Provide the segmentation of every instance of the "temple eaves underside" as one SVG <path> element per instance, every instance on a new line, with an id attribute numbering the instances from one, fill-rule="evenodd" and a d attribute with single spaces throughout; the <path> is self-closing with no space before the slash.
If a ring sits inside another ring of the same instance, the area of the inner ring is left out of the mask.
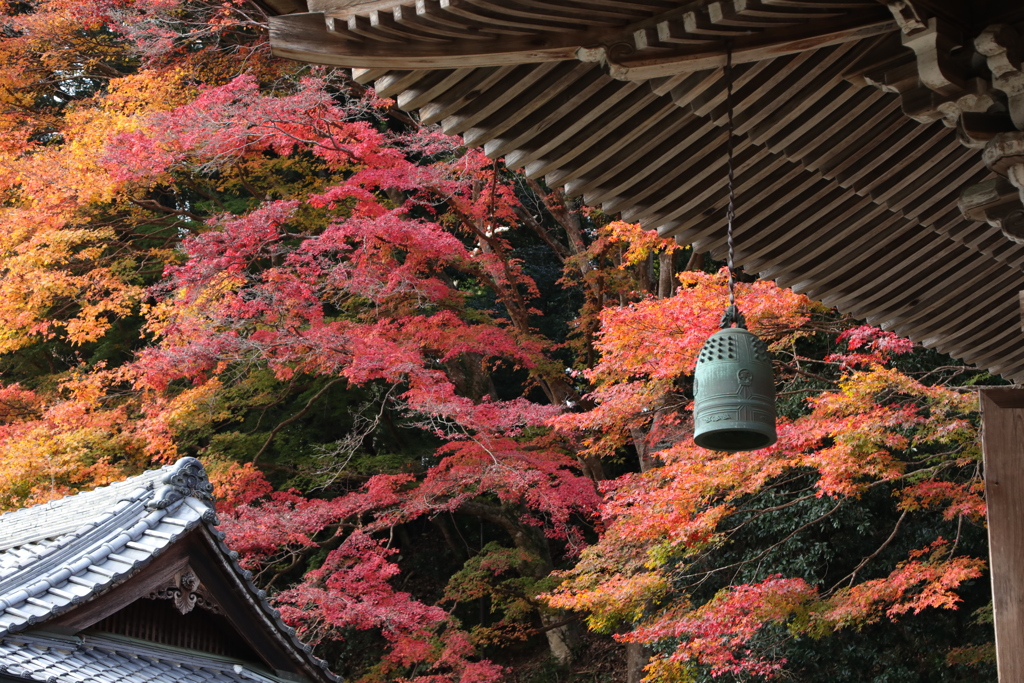
<path id="1" fill-rule="evenodd" d="M 746 268 L 847 312 L 1020 382 L 1024 368 L 1019 292 L 1024 291 L 1024 245 L 1018 244 L 1024 159 L 1024 84 L 1019 59 L 1024 12 L 1017 2 L 966 3 L 857 0 L 737 0 L 686 3 L 667 0 L 374 0 L 309 0 L 308 8 L 272 19 L 272 45 L 279 56 L 354 68 L 354 77 L 452 133 L 569 194 L 719 256 L 724 253 L 725 173 L 724 39 L 731 39 L 736 62 L 737 261 Z"/>

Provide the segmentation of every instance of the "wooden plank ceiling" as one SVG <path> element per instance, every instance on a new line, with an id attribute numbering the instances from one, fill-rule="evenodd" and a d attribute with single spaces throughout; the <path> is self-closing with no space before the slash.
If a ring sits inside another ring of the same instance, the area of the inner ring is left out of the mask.
<path id="1" fill-rule="evenodd" d="M 723 258 L 725 246 L 725 150 L 726 124 L 723 37 L 734 39 L 737 203 L 736 255 L 743 267 L 841 310 L 1016 381 L 1024 380 L 1024 349 L 1018 293 L 1024 290 L 1024 246 L 1008 240 L 996 226 L 964 219 L 956 203 L 963 188 L 991 177 L 977 150 L 965 147 L 941 120 L 925 125 L 904 115 L 892 74 L 908 73 L 916 80 L 915 53 L 903 46 L 894 13 L 875 0 L 739 0 L 687 3 L 658 0 L 384 0 L 316 5 L 310 0 L 310 12 L 278 17 L 272 23 L 272 46 L 280 56 L 353 67 L 356 78 L 432 123 L 518 168 L 594 205 Z"/>

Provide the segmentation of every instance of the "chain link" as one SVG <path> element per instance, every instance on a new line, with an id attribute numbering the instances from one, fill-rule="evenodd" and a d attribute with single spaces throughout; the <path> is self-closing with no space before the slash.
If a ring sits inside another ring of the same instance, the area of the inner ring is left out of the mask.
<path id="1" fill-rule="evenodd" d="M 734 246 L 733 225 L 735 214 L 734 170 L 733 162 L 734 152 L 733 88 L 732 40 L 725 40 L 727 61 L 724 70 L 726 85 L 727 131 L 727 164 L 728 186 L 727 233 L 728 256 L 727 261 L 729 296 L 729 307 L 722 321 L 722 328 L 735 324 L 739 327 L 746 327 L 736 304 L 735 289 L 734 262 L 735 250 Z"/>

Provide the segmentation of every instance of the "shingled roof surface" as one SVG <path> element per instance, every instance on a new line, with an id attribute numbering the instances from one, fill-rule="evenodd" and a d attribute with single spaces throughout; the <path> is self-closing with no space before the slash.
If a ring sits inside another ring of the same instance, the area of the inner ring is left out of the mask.
<path id="1" fill-rule="evenodd" d="M 233 683 L 237 682 L 292 683 L 286 679 L 253 669 L 250 664 L 235 659 L 204 654 L 200 657 L 194 652 L 116 636 L 65 636 L 54 634 L 23 634 L 9 637 L 0 642 L 0 674 L 31 680 L 92 683 L 122 683 L 126 681 L 153 683 Z"/>
<path id="2" fill-rule="evenodd" d="M 322 671 L 327 680 L 340 680 L 328 671 L 326 663 L 310 654 L 311 647 L 301 642 L 251 580 L 251 574 L 236 563 L 238 555 L 223 543 L 224 533 L 216 529 L 217 519 L 213 506 L 212 487 L 199 460 L 184 457 L 176 463 L 95 490 L 0 515 L 0 670 L 39 680 L 70 681 L 107 679 L 56 673 L 76 657 L 105 657 L 102 642 L 90 637 L 88 642 L 101 644 L 85 647 L 80 640 L 73 657 L 55 644 L 46 657 L 31 665 L 50 672 L 37 679 L 36 669 L 27 667 L 17 644 L 30 635 L 13 636 L 102 595 L 131 578 L 186 534 L 202 526 L 252 601 L 263 612 L 266 619 L 311 670 Z M 213 673 L 193 676 L 179 666 L 168 664 L 168 671 L 176 668 L 181 674 L 176 678 L 123 678 L 110 680 L 200 681 L 259 680 L 220 673 L 216 666 L 206 667 Z M 46 636 L 34 636 L 36 643 L 46 643 Z M 168 655 L 159 661 L 174 660 Z"/>

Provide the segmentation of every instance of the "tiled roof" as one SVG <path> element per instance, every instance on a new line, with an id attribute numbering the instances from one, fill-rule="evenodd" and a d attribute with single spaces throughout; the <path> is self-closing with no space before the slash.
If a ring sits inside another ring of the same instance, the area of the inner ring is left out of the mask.
<path id="1" fill-rule="evenodd" d="M 0 641 L 0 674 L 39 681 L 59 681 L 63 683 L 122 683 L 126 681 L 153 683 L 237 683 L 243 682 L 272 683 L 287 683 L 284 679 L 254 668 L 250 663 L 214 655 L 198 656 L 195 652 L 150 643 L 120 636 L 102 635 L 66 636 L 42 632 L 14 635 Z"/>
<path id="2" fill-rule="evenodd" d="M 204 521 L 214 524 L 217 518 L 210 503 L 212 489 L 198 460 L 188 457 L 175 464 L 90 491 L 0 516 L 0 636 L 34 625 L 83 602 L 117 584 L 158 555 L 175 540 Z"/>
<path id="3" fill-rule="evenodd" d="M 266 594 L 251 582 L 251 573 L 237 565 L 237 554 L 224 544 L 212 503 L 212 487 L 200 462 L 194 458 L 183 458 L 176 463 L 91 491 L 72 495 L 56 501 L 0 515 L 0 666 L 8 666 L 11 661 L 6 654 L 12 635 L 42 623 L 104 593 L 127 580 L 182 537 L 202 525 L 254 601 L 294 651 L 307 661 L 309 668 L 322 671 L 328 680 L 339 680 L 328 671 L 326 663 L 310 654 L 311 648 L 295 638 L 295 631 L 281 620 L 279 613 L 266 601 Z M 185 678 L 173 680 L 220 681 L 240 678 Z M 73 682 L 78 678 L 56 678 Z"/>

